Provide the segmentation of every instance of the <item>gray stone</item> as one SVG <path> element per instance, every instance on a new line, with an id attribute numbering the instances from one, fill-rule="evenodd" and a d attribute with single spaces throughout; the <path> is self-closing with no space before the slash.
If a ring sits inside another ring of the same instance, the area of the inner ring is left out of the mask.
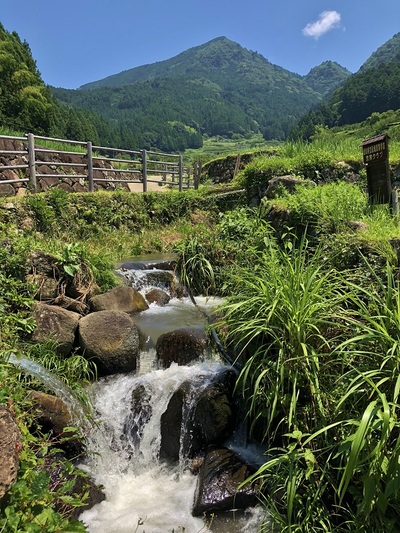
<path id="1" fill-rule="evenodd" d="M 93 359 L 96 363 L 100 374 L 105 375 L 124 372 L 130 372 L 136 368 L 136 360 L 139 350 L 139 330 L 131 318 L 127 313 L 119 311 L 107 310 L 92 313 L 81 319 L 79 325 L 79 343 L 85 357 L 89 359 Z"/>
<path id="2" fill-rule="evenodd" d="M 35 305 L 34 316 L 36 323 L 36 327 L 32 335 L 33 342 L 44 342 L 49 339 L 54 340 L 57 344 L 57 349 L 60 354 L 65 355 L 69 355 L 74 347 L 75 339 L 75 335 L 77 330 L 79 319 L 82 317 L 77 313 L 55 306 L 50 305 L 43 303 L 39 303 Z"/>
<path id="3" fill-rule="evenodd" d="M 167 368 L 174 362 L 180 365 L 186 365 L 202 356 L 208 346 L 208 339 L 204 331 L 192 328 L 182 328 L 160 335 L 157 340 L 156 347 L 157 356 L 162 366 Z"/>
<path id="4" fill-rule="evenodd" d="M 103 294 L 92 297 L 90 303 L 92 310 L 97 311 L 111 310 L 120 311 L 127 313 L 137 313 L 145 310 L 149 307 L 144 298 L 139 292 L 131 287 L 125 285 L 121 285 L 110 290 Z"/>

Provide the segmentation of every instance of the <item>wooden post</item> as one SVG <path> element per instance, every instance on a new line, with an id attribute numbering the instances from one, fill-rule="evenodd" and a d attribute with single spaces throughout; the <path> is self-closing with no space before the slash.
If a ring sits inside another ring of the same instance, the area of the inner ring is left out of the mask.
<path id="1" fill-rule="evenodd" d="M 28 144 L 28 153 L 29 175 L 29 181 L 30 187 L 33 192 L 37 192 L 36 168 L 35 161 L 35 147 L 34 134 L 28 132 L 27 136 Z"/>
<path id="2" fill-rule="evenodd" d="M 193 170 L 194 178 L 194 187 L 196 191 L 199 187 L 202 169 L 202 161 L 200 160 L 194 163 L 194 165 Z"/>
<path id="3" fill-rule="evenodd" d="M 143 192 L 147 192 L 147 154 L 146 150 L 143 150 L 141 151 L 142 155 L 142 174 L 143 188 Z"/>
<path id="4" fill-rule="evenodd" d="M 183 160 L 182 155 L 179 155 L 179 192 L 181 192 L 183 187 Z"/>
<path id="5" fill-rule="evenodd" d="M 399 202 L 398 193 L 397 189 L 393 189 L 392 192 L 392 207 L 394 214 L 398 216 L 399 214 Z"/>
<path id="6" fill-rule="evenodd" d="M 93 162 L 93 152 L 92 147 L 93 149 L 92 143 L 91 141 L 87 141 L 87 161 L 88 183 L 88 188 L 89 192 L 94 192 L 94 181 Z"/>

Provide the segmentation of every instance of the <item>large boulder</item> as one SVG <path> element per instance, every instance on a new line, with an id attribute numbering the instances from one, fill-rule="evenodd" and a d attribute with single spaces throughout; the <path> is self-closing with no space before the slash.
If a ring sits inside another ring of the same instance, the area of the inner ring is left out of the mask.
<path id="1" fill-rule="evenodd" d="M 55 306 L 50 305 L 43 303 L 37 303 L 34 309 L 34 318 L 36 322 L 36 327 L 32 335 L 33 342 L 44 342 L 49 339 L 53 339 L 57 344 L 57 349 L 60 354 L 66 356 L 70 354 L 74 346 L 76 332 L 81 315 L 77 313 Z"/>
<path id="2" fill-rule="evenodd" d="M 93 311 L 102 311 L 107 310 L 122 311 L 126 313 L 136 313 L 148 309 L 148 305 L 142 295 L 136 290 L 131 287 L 125 285 L 121 285 L 110 290 L 105 293 L 92 297 L 90 301 L 90 305 Z"/>
<path id="3" fill-rule="evenodd" d="M 199 383 L 187 381 L 182 384 L 171 397 L 166 410 L 161 417 L 161 441 L 160 454 L 162 459 L 174 461 L 178 460 L 181 453 L 187 457 L 193 457 L 205 451 L 210 444 L 217 445 L 222 444 L 235 428 L 235 406 L 233 398 L 233 392 L 235 381 L 235 375 L 233 371 L 227 370 L 219 375 L 203 388 Z M 182 425 L 184 432 L 182 436 Z"/>
<path id="4" fill-rule="evenodd" d="M 82 318 L 79 325 L 79 343 L 85 357 L 89 359 L 93 359 L 96 362 L 100 375 L 106 375 L 117 373 L 130 372 L 136 368 L 136 361 L 139 350 L 139 330 L 129 315 L 126 312 L 109 310 L 92 313 Z"/>
<path id="5" fill-rule="evenodd" d="M 168 304 L 170 300 L 170 295 L 169 297 L 168 293 L 161 289 L 155 288 L 154 288 L 146 292 L 145 296 L 148 303 L 154 303 L 159 306 L 164 306 Z"/>
<path id="6" fill-rule="evenodd" d="M 21 435 L 16 422 L 11 412 L 4 406 L 0 406 L 0 500 L 16 480 L 18 471 L 19 461 L 19 451 L 21 447 Z"/>
<path id="7" fill-rule="evenodd" d="M 157 356 L 163 368 L 168 368 L 174 362 L 180 365 L 186 365 L 204 355 L 204 353 L 208 346 L 208 339 L 204 331 L 192 328 L 182 328 L 160 335 L 157 340 L 156 347 Z"/>
<path id="8" fill-rule="evenodd" d="M 246 464 L 241 461 L 233 452 L 226 448 L 222 447 L 216 449 L 212 449 L 208 452 L 202 465 L 199 473 L 192 514 L 196 516 L 210 515 L 235 509 L 245 509 L 258 503 L 258 492 L 257 487 L 253 487 L 249 485 L 240 486 L 252 473 Z"/>

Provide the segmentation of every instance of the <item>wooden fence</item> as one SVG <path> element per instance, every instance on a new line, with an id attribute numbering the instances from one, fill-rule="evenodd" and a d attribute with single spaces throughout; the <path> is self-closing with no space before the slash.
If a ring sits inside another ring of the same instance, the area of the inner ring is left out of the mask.
<path id="1" fill-rule="evenodd" d="M 94 146 L 91 141 L 84 142 L 40 136 L 29 133 L 22 137 L 0 135 L 0 185 L 8 184 L 27 187 L 31 192 L 38 192 L 42 189 L 39 185 L 41 179 L 46 180 L 54 178 L 61 183 L 65 180 L 77 181 L 91 193 L 102 184 L 116 184 L 129 189 L 130 184 L 141 184 L 140 189 L 146 193 L 148 189 L 148 183 L 152 182 L 177 188 L 181 191 L 198 185 L 198 180 L 193 178 L 190 168 L 184 167 L 182 155 L 170 154 L 145 150 L 135 151 L 110 147 Z"/>

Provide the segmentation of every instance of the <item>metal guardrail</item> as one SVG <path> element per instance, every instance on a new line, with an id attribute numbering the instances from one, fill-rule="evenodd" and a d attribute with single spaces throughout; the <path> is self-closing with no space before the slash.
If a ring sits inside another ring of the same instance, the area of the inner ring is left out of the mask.
<path id="1" fill-rule="evenodd" d="M 89 193 L 94 191 L 96 182 L 129 184 L 134 183 L 141 183 L 143 192 L 147 192 L 149 182 L 177 187 L 179 191 L 194 187 L 194 181 L 191 175 L 190 168 L 184 167 L 182 155 L 170 154 L 145 150 L 134 151 L 112 147 L 94 146 L 90 140 L 86 142 L 40 136 L 29 133 L 22 137 L 0 135 L 0 139 L 23 142 L 24 150 L 0 150 L 0 184 L 27 183 L 29 188 L 33 192 L 39 192 L 38 180 L 42 178 L 58 178 L 61 182 L 66 179 L 86 181 Z M 12 165 L 1 163 L 13 156 L 25 156 L 29 163 Z M 23 175 L 20 179 L 2 179 L 2 172 L 6 170 L 16 170 Z M 41 165 L 48 165 L 55 169 L 54 174 L 40 172 Z M 78 156 L 79 161 L 71 162 L 59 160 L 67 156 Z M 66 145 L 66 149 L 52 148 L 51 143 Z M 111 173 L 114 177 L 108 177 L 106 173 Z M 66 172 L 69 168 L 75 172 Z M 49 155 L 54 156 L 49 161 Z"/>

